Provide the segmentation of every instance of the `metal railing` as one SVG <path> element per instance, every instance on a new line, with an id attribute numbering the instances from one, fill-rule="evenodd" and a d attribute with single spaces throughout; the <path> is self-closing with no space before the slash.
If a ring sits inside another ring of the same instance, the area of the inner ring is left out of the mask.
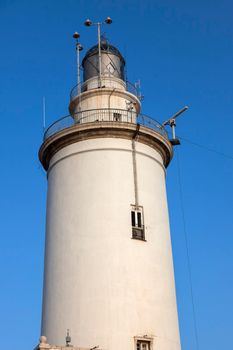
<path id="1" fill-rule="evenodd" d="M 137 114 L 136 112 L 130 110 L 114 109 L 110 109 L 107 108 L 103 109 L 95 109 L 82 111 L 78 112 L 73 115 L 68 115 L 59 119 L 49 126 L 46 130 L 44 134 L 44 140 L 60 131 L 71 127 L 75 125 L 81 125 L 85 123 L 90 123 L 107 122 L 118 123 L 139 124 L 145 126 L 154 130 L 159 133 L 163 136 L 168 139 L 168 134 L 164 127 L 158 122 L 152 118 L 146 115 L 141 114 Z"/>
<path id="2" fill-rule="evenodd" d="M 70 93 L 70 101 L 72 101 L 81 93 L 94 88 L 88 88 L 88 85 L 91 83 L 88 81 L 84 81 L 86 82 L 81 82 L 73 87 Z M 141 96 L 138 87 L 135 86 L 135 85 L 128 81 L 122 81 L 123 84 L 125 84 L 126 90 L 127 91 L 138 97 L 140 100 Z M 108 80 L 107 83 L 107 87 L 110 88 L 115 88 L 116 86 L 116 82 L 113 80 Z"/>
<path id="3" fill-rule="evenodd" d="M 141 96 L 139 89 L 139 88 L 130 82 L 128 81 L 126 81 L 126 90 L 131 93 L 140 98 Z"/>

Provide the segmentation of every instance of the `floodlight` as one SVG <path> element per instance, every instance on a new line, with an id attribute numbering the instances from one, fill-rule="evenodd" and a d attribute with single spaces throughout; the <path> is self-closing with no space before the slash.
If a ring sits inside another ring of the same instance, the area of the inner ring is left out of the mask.
<path id="1" fill-rule="evenodd" d="M 108 16 L 105 20 L 106 25 L 107 24 L 111 24 L 112 23 L 112 19 L 109 17 Z"/>
<path id="2" fill-rule="evenodd" d="M 90 26 L 92 25 L 92 21 L 89 19 L 87 19 L 84 23 L 84 25 L 89 27 Z"/>
<path id="3" fill-rule="evenodd" d="M 78 39 L 80 36 L 81 35 L 77 32 L 76 31 L 73 35 L 74 40 L 75 39 Z"/>

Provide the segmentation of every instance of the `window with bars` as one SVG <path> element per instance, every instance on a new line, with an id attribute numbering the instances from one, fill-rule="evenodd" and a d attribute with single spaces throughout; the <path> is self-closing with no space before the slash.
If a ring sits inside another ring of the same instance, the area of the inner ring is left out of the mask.
<path id="1" fill-rule="evenodd" d="M 143 207 L 141 206 L 131 206 L 131 218 L 132 234 L 132 238 L 134 239 L 145 240 L 144 222 L 143 215 Z"/>

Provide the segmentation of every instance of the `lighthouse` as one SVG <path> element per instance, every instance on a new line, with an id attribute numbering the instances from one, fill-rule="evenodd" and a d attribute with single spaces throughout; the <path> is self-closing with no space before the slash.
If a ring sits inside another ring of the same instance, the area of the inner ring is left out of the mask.
<path id="1" fill-rule="evenodd" d="M 170 234 L 166 190 L 166 170 L 172 158 L 173 146 L 164 127 L 153 118 L 141 114 L 141 99 L 135 86 L 128 83 L 125 77 L 125 60 L 118 48 L 109 43 L 105 38 L 100 38 L 98 44 L 89 49 L 82 60 L 83 80 L 70 92 L 69 115 L 54 122 L 45 132 L 44 139 L 39 151 L 39 159 L 47 173 L 48 185 L 47 198 L 46 231 L 42 323 L 40 343 L 38 349 L 55 349 L 60 348 L 118 350 L 180 350 L 180 342 Z"/>

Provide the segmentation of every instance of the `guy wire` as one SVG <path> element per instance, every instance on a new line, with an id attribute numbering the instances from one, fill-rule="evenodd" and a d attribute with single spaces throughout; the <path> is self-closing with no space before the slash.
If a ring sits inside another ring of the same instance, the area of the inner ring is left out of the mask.
<path id="1" fill-rule="evenodd" d="M 184 207 L 183 196 L 183 192 L 181 178 L 180 162 L 179 155 L 179 151 L 177 148 L 177 161 L 178 175 L 179 191 L 180 203 L 181 207 L 182 215 L 183 230 L 185 239 L 186 253 L 188 269 L 189 281 L 190 286 L 190 290 L 192 305 L 193 321 L 195 338 L 196 342 L 196 349 L 199 350 L 199 344 L 197 326 L 196 314 L 195 310 L 194 299 L 193 288 L 192 277 L 191 266 L 189 249 L 187 233 L 185 216 Z"/>

